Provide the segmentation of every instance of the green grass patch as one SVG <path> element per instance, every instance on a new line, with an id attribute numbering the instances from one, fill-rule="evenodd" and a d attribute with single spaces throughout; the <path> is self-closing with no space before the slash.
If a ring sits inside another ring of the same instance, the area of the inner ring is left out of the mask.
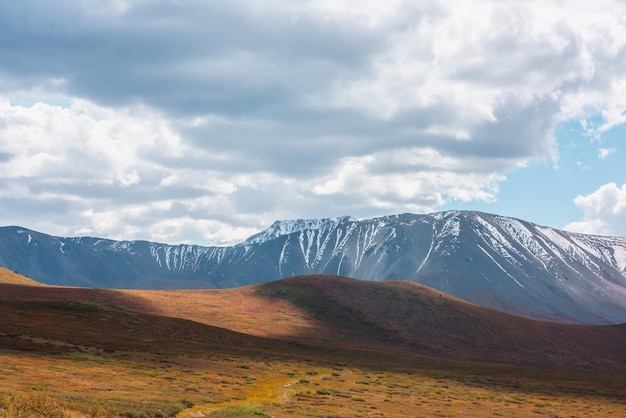
<path id="1" fill-rule="evenodd" d="M 71 360 L 88 361 L 102 362 L 106 362 L 111 361 L 110 359 L 96 354 L 86 353 L 84 352 L 74 351 L 66 354 L 65 357 Z"/>
<path id="2" fill-rule="evenodd" d="M 222 409 L 223 410 L 214 411 L 209 415 L 210 417 L 229 418 L 236 418 L 243 417 L 241 418 L 252 417 L 272 417 L 268 413 L 260 409 L 254 407 L 248 406 L 237 406 L 239 407 L 234 407 Z"/>

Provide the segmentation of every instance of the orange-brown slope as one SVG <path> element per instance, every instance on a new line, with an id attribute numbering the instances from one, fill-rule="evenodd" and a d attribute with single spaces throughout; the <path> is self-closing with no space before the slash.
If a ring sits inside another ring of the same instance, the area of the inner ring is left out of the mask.
<path id="1" fill-rule="evenodd" d="M 254 354 L 285 350 L 289 345 L 273 339 L 258 337 L 216 326 L 180 318 L 152 314 L 155 310 L 147 299 L 122 291 L 113 290 L 0 283 L 0 348 L 11 348 L 30 351 L 37 350 L 56 352 L 70 350 L 116 352 L 133 352 L 151 354 L 189 355 L 194 353 L 246 351 Z"/>
<path id="2" fill-rule="evenodd" d="M 30 286 L 43 285 L 18 273 L 7 269 L 0 266 L 0 283 L 15 284 L 32 285 Z"/>
<path id="3" fill-rule="evenodd" d="M 231 289 L 213 290 L 176 290 L 172 291 L 100 289 L 50 286 L 35 286 L 0 283 L 0 301 L 59 302 L 77 302 L 102 307 L 111 307 L 132 312 L 184 319 L 255 336 L 278 339 L 294 342 L 357 348 L 373 348 L 378 341 L 368 336 L 329 322 L 314 318 L 310 313 L 287 300 L 265 298 L 258 295 L 254 286 Z"/>
<path id="4" fill-rule="evenodd" d="M 591 326 L 569 325 L 528 319 L 505 314 L 470 304 L 427 287 L 410 282 L 371 282 L 324 275 L 309 275 L 248 287 L 226 290 L 125 292 L 126 297 L 138 298 L 161 315 L 179 317 L 255 335 L 316 344 L 394 351 L 409 349 L 420 353 L 454 358 L 548 367 L 579 369 L 626 370 L 626 326 Z"/>
<path id="5" fill-rule="evenodd" d="M 156 316 L 100 307 L 76 302 L 4 301 L 0 305 L 0 348 L 21 348 L 38 344 L 52 351 L 69 347 L 84 348 L 95 348 L 106 351 L 141 351 L 145 353 L 189 352 L 200 351 L 198 343 L 203 342 L 202 349 L 206 350 L 213 343 L 218 343 L 237 336 L 238 343 L 252 337 L 222 329 L 179 319 Z"/>
<path id="6" fill-rule="evenodd" d="M 319 345 L 374 349 L 392 352 L 409 351 L 442 357 L 568 369 L 611 370 L 626 372 L 626 326 L 592 326 L 568 325 L 538 321 L 508 315 L 463 302 L 427 287 L 408 282 L 369 282 L 331 276 L 313 275 L 293 278 L 260 285 L 227 290 L 163 291 L 128 291 L 7 285 L 0 285 L 0 300 L 17 301 L 73 301 L 168 317 L 180 318 L 252 335 Z"/>
<path id="7" fill-rule="evenodd" d="M 269 298 L 259 291 L 259 286 L 247 286 L 242 288 L 211 290 L 145 291 L 121 291 L 125 297 L 137 299 L 150 308 L 150 312 L 165 316 L 181 318 L 212 325 L 260 337 L 266 337 L 307 344 L 335 346 L 346 348 L 390 349 L 383 341 L 388 338 L 364 324 L 360 327 L 351 327 L 339 322 L 317 317 L 309 311 L 285 298 Z M 323 300 L 317 300 L 318 304 L 323 304 Z"/>
<path id="8" fill-rule="evenodd" d="M 87 304 L 100 307 L 109 307 L 127 310 L 134 312 L 151 314 L 155 311 L 149 302 L 142 298 L 126 292 L 116 290 L 70 287 L 64 287 L 44 285 L 34 282 L 36 284 L 6 283 L 0 282 L 0 302 L 11 302 L 15 301 L 34 302 L 73 302 Z"/>
<path id="9" fill-rule="evenodd" d="M 465 359 L 547 367 L 616 370 L 626 371 L 626 326 L 592 326 L 570 325 L 527 319 L 494 311 L 464 302 L 427 287 L 410 282 L 369 282 L 330 276 L 315 275 L 297 277 L 258 286 L 258 292 L 271 299 L 287 299 L 309 311 L 318 318 L 352 327 L 357 326 L 374 328 L 378 333 L 427 353 Z"/>

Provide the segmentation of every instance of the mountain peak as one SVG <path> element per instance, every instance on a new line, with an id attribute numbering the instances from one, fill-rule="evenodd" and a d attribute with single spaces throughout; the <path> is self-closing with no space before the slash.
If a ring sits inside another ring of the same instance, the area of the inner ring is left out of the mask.
<path id="1" fill-rule="evenodd" d="M 271 240 L 281 236 L 305 230 L 319 230 L 325 228 L 338 226 L 357 221 L 356 219 L 350 216 L 342 216 L 339 217 L 316 219 L 279 220 L 274 222 L 270 227 L 248 238 L 244 243 L 249 245 L 252 244 L 256 244 Z"/>

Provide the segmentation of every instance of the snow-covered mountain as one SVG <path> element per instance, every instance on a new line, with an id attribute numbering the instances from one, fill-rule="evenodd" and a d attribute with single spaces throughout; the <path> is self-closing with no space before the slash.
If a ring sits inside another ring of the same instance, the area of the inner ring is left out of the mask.
<path id="1" fill-rule="evenodd" d="M 140 241 L 116 241 L 93 238 L 66 238 L 54 237 L 17 227 L 0 228 L 0 264 L 44 283 L 100 287 L 147 288 L 166 288 L 233 287 L 309 273 L 335 274 L 367 280 L 409 280 L 427 285 L 470 302 L 503 311 L 537 318 L 597 324 L 626 322 L 626 238 L 602 237 L 566 232 L 511 218 L 471 211 L 451 211 L 424 215 L 405 214 L 358 221 L 350 217 L 315 220 L 280 221 L 240 244 L 228 247 L 177 246 Z"/>

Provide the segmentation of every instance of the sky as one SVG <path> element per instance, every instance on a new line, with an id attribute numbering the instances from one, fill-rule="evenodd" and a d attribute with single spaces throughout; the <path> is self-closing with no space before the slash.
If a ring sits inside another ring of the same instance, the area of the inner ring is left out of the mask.
<path id="1" fill-rule="evenodd" d="M 402 213 L 427 213 L 445 210 L 479 210 L 577 232 L 626 236 L 626 3 L 620 0 L 572 1 L 541 0 L 381 1 L 309 0 L 219 1 L 201 0 L 0 0 L 0 225 L 17 225 L 53 235 L 216 245 L 238 242 L 282 219 L 321 218 L 349 215 L 359 219 Z"/>

